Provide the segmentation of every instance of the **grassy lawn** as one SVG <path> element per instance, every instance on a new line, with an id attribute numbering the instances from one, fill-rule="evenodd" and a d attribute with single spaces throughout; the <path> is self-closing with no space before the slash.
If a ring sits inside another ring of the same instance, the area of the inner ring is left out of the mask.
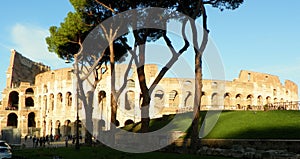
<path id="1" fill-rule="evenodd" d="M 215 126 L 209 134 L 204 138 L 219 139 L 300 139 L 300 111 L 265 111 L 267 112 L 259 111 L 223 111 L 221 114 Z M 17 156 L 22 156 L 29 159 L 51 159 L 55 156 L 60 156 L 64 159 L 80 159 L 84 158 L 97 159 L 106 159 L 110 158 L 117 159 L 161 159 L 165 158 L 172 159 L 183 158 L 192 159 L 196 158 L 207 159 L 226 159 L 221 157 L 206 157 L 194 155 L 181 154 L 156 152 L 137 154 L 128 153 L 122 152 L 105 147 L 86 147 L 86 146 L 77 151 L 73 147 L 65 148 L 56 148 L 30 149 L 16 150 L 12 153 Z M 159 119 L 152 119 L 150 123 L 150 130 L 153 131 L 159 129 L 172 121 L 175 115 L 169 115 Z M 188 115 L 180 114 L 177 122 L 172 124 L 173 129 L 191 124 L 191 120 Z M 126 130 L 136 132 L 140 131 L 140 123 L 134 123 L 123 128 Z M 206 113 L 207 112 L 201 112 L 202 120 Z M 190 133 L 190 129 L 187 130 L 187 137 Z M 209 125 L 208 121 L 205 125 Z"/>
<path id="2" fill-rule="evenodd" d="M 216 125 L 206 138 L 231 139 L 300 139 L 300 111 L 256 111 L 258 112 L 250 111 L 226 111 L 221 114 L 219 119 Z"/>
<path id="3" fill-rule="evenodd" d="M 205 157 L 196 155 L 182 154 L 177 154 L 157 152 L 146 153 L 136 154 L 122 152 L 108 148 L 104 147 L 87 147 L 85 146 L 80 148 L 80 150 L 75 150 L 74 147 L 70 147 L 66 148 L 65 147 L 57 148 L 32 149 L 29 149 L 17 150 L 13 152 L 14 156 L 21 156 L 26 158 L 27 159 L 53 159 L 53 156 L 59 156 L 63 158 L 64 159 L 166 159 L 164 158 L 173 159 L 200 159 L 198 158 L 205 159 L 227 159 L 229 158 L 219 157 Z"/>
<path id="4" fill-rule="evenodd" d="M 300 139 L 300 111 L 288 111 L 285 110 L 281 111 L 223 111 L 220 116 L 215 126 L 209 134 L 204 138 L 219 139 Z M 174 117 L 174 115 L 170 115 L 163 118 L 156 119 L 152 119 L 150 123 L 150 131 L 154 131 L 164 126 L 170 122 Z M 181 120 L 173 124 L 173 130 L 175 130 L 183 125 L 191 125 L 191 119 L 183 114 L 181 114 Z M 138 132 L 140 129 L 141 123 L 134 123 L 123 128 L 129 131 Z M 201 114 L 202 119 L 206 113 L 204 110 Z M 188 137 L 190 134 L 190 129 L 186 130 Z M 200 123 L 204 122 L 201 119 Z M 210 125 L 207 122 L 206 125 Z"/>

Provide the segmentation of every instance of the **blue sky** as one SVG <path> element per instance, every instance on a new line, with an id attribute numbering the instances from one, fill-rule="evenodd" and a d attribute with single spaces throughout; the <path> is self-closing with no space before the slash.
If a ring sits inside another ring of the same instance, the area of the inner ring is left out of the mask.
<path id="1" fill-rule="evenodd" d="M 282 3 L 267 0 L 262 1 L 256 0 L 249 0 L 244 2 L 241 7 L 233 11 L 225 10 L 221 12 L 217 9 L 207 7 L 208 17 L 208 26 L 210 31 L 210 35 L 219 51 L 223 62 L 227 80 L 231 80 L 237 77 L 241 69 L 267 73 L 279 76 L 281 80 L 289 79 L 300 85 L 300 29 L 300 9 L 299 11 L 300 1 L 286 1 Z M 53 25 L 59 25 L 63 20 L 67 13 L 73 9 L 68 0 L 47 0 L 43 1 L 37 0 L 31 0 L 29 1 L 2 1 L 0 7 L 0 53 L 1 57 L 0 61 L 1 65 L 0 70 L 0 92 L 5 87 L 6 71 L 9 63 L 10 55 L 10 49 L 14 48 L 25 56 L 30 58 L 38 62 L 42 62 L 54 69 L 65 67 L 64 61 L 58 60 L 54 54 L 48 52 L 45 37 L 49 35 L 48 28 Z"/>

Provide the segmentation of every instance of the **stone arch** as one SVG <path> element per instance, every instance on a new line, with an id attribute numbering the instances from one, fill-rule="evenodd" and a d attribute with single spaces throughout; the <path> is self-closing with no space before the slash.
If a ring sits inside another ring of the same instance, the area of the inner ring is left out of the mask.
<path id="1" fill-rule="evenodd" d="M 100 111 L 101 113 L 100 112 L 101 118 L 102 120 L 103 118 L 103 116 L 105 112 L 106 108 L 106 92 L 102 90 L 102 92 L 101 90 L 98 94 L 98 103 L 100 107 Z"/>
<path id="2" fill-rule="evenodd" d="M 48 100 L 46 95 L 44 95 L 43 100 L 44 106 L 43 110 L 47 110 L 47 104 Z"/>
<path id="3" fill-rule="evenodd" d="M 215 81 L 211 83 L 211 87 L 212 89 L 216 89 L 218 87 L 218 83 Z"/>
<path id="4" fill-rule="evenodd" d="M 205 106 L 209 105 L 209 104 L 207 97 L 208 99 L 207 94 L 206 92 L 202 92 L 201 97 L 201 106 Z"/>
<path id="5" fill-rule="evenodd" d="M 8 109 L 13 110 L 17 110 L 19 105 L 19 93 L 17 91 L 13 91 L 9 93 L 8 108 Z"/>
<path id="6" fill-rule="evenodd" d="M 120 124 L 119 120 L 116 120 L 116 125 L 114 126 L 119 127 L 120 125 Z"/>
<path id="7" fill-rule="evenodd" d="M 48 93 L 48 86 L 45 84 L 43 87 L 43 91 L 44 93 Z"/>
<path id="8" fill-rule="evenodd" d="M 277 89 L 273 89 L 273 96 L 277 96 Z"/>
<path id="9" fill-rule="evenodd" d="M 156 90 L 154 96 L 154 107 L 158 108 L 162 108 L 164 105 L 164 91 L 162 90 Z"/>
<path id="10" fill-rule="evenodd" d="M 62 129 L 61 135 L 63 136 L 67 136 L 71 135 L 71 125 L 70 127 L 71 121 L 68 119 L 64 121 L 64 126 L 63 124 L 61 131 Z"/>
<path id="11" fill-rule="evenodd" d="M 267 96 L 266 99 L 267 104 L 271 104 L 272 103 L 271 98 L 270 96 Z"/>
<path id="12" fill-rule="evenodd" d="M 102 119 L 98 120 L 98 124 L 97 122 L 98 126 L 98 130 L 103 131 L 105 130 L 105 126 L 106 124 L 105 120 Z"/>
<path id="13" fill-rule="evenodd" d="M 63 100 L 62 93 L 58 93 L 57 96 L 57 102 L 56 106 L 58 109 L 61 108 Z"/>
<path id="14" fill-rule="evenodd" d="M 253 96 L 254 95 L 250 94 L 246 96 L 248 97 L 246 99 L 247 103 L 247 108 L 252 106 L 253 104 Z"/>
<path id="15" fill-rule="evenodd" d="M 54 110 L 54 95 L 55 94 L 51 93 L 49 98 L 50 100 L 50 110 Z"/>
<path id="16" fill-rule="evenodd" d="M 60 137 L 61 133 L 61 129 L 60 131 L 61 127 L 61 124 L 59 120 L 57 120 L 55 124 L 55 135 L 59 135 Z"/>
<path id="17" fill-rule="evenodd" d="M 30 127 L 36 127 L 35 114 L 34 112 L 30 112 L 28 115 L 28 121 L 27 126 Z"/>
<path id="18" fill-rule="evenodd" d="M 192 92 L 190 91 L 186 91 L 185 94 L 184 103 L 184 107 L 193 107 L 193 103 Z"/>
<path id="19" fill-rule="evenodd" d="M 214 106 L 219 106 L 218 97 L 218 93 L 213 93 L 211 97 L 211 105 Z"/>
<path id="20" fill-rule="evenodd" d="M 224 95 L 224 107 L 225 109 L 230 107 L 231 103 L 230 98 L 231 98 L 231 94 L 228 92 L 227 91 Z"/>
<path id="21" fill-rule="evenodd" d="M 263 98 L 260 94 L 257 98 L 257 105 L 259 106 L 263 106 Z"/>
<path id="22" fill-rule="evenodd" d="M 237 94 L 235 97 L 236 103 L 237 108 L 240 109 L 241 109 L 243 105 L 242 96 L 241 94 Z"/>
<path id="23" fill-rule="evenodd" d="M 28 88 L 25 90 L 25 94 L 29 95 L 27 94 L 32 95 L 34 94 L 34 90 L 32 88 Z"/>
<path id="24" fill-rule="evenodd" d="M 130 90 L 126 92 L 125 97 L 125 108 L 126 110 L 130 110 L 134 109 L 135 103 L 135 93 L 132 91 Z"/>
<path id="25" fill-rule="evenodd" d="M 7 117 L 7 126 L 17 127 L 18 125 L 18 118 L 17 114 L 13 113 L 10 113 Z"/>
<path id="26" fill-rule="evenodd" d="M 174 90 L 172 90 L 169 94 L 169 107 L 178 107 L 179 103 L 179 96 L 178 91 Z"/>
<path id="27" fill-rule="evenodd" d="M 135 86 L 135 81 L 133 79 L 129 79 L 128 81 L 127 79 L 127 87 L 132 88 L 136 87 Z"/>
<path id="28" fill-rule="evenodd" d="M 26 97 L 25 100 L 25 106 L 28 107 L 34 107 L 34 101 L 32 97 Z"/>
<path id="29" fill-rule="evenodd" d="M 67 92 L 66 95 L 66 106 L 72 106 L 72 93 L 71 92 Z"/>
<path id="30" fill-rule="evenodd" d="M 184 88 L 187 88 L 188 86 L 188 88 L 193 86 L 191 81 L 190 80 L 186 80 L 186 82 L 185 80 L 183 84 Z"/>
<path id="31" fill-rule="evenodd" d="M 133 124 L 135 122 L 133 120 L 129 119 L 125 121 L 124 123 L 125 127 L 127 125 Z"/>

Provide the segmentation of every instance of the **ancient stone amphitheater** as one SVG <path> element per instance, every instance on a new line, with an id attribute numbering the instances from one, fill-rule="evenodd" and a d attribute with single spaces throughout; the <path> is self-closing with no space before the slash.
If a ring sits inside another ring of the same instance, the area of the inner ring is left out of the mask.
<path id="1" fill-rule="evenodd" d="M 2 93 L 2 100 L 0 110 L 0 130 L 11 129 L 14 131 L 20 131 L 22 135 L 33 135 L 42 136 L 51 134 L 54 135 L 75 135 L 75 130 L 76 112 L 82 110 L 83 104 L 76 101 L 76 82 L 73 68 L 64 68 L 56 70 L 52 70 L 47 66 L 33 61 L 12 50 L 11 55 L 10 64 L 7 71 L 6 87 Z M 282 84 L 278 76 L 268 74 L 242 70 L 237 78 L 232 81 L 208 80 L 203 80 L 202 104 L 201 110 L 215 109 L 236 110 L 248 110 L 281 109 L 293 110 L 298 109 L 298 87 L 294 82 L 287 80 Z M 153 92 L 150 108 L 150 114 L 151 118 L 160 117 L 165 114 L 181 113 L 191 111 L 193 106 L 194 91 L 194 79 L 186 78 L 163 78 L 160 83 Z M 134 66 L 128 78 L 126 88 L 121 94 L 118 100 L 118 111 L 117 118 L 120 127 L 128 123 L 135 122 L 140 120 L 140 90 Z M 93 107 L 93 121 L 102 123 L 100 124 L 94 124 L 104 130 L 109 129 L 110 113 L 110 82 L 109 70 L 103 74 L 103 75 L 95 90 L 96 98 Z M 158 70 L 158 66 L 149 64 L 145 66 L 146 72 L 146 78 L 148 83 L 153 80 Z M 116 86 L 117 88 L 124 84 L 123 79 L 121 74 L 116 76 Z M 122 64 L 116 67 L 117 72 L 124 72 L 126 68 Z M 84 135 L 83 127 L 80 127 L 80 134 Z"/>

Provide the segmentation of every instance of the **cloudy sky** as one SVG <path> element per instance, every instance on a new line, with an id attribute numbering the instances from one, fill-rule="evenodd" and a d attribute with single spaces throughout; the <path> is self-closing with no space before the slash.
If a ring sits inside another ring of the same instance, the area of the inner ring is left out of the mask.
<path id="1" fill-rule="evenodd" d="M 300 1 L 292 0 L 279 3 L 269 0 L 260 1 L 258 0 L 247 0 L 239 9 L 232 11 L 226 11 L 221 12 L 216 9 L 208 8 L 208 24 L 211 38 L 214 42 L 223 62 L 227 81 L 237 77 L 240 70 L 248 70 L 267 73 L 279 76 L 282 81 L 289 79 L 300 85 L 300 29 L 300 8 Z M 37 0 L 31 0 L 29 1 L 2 1 L 0 7 L 0 53 L 1 57 L 0 61 L 1 65 L 0 70 L 0 92 L 5 87 L 6 71 L 9 63 L 10 53 L 10 49 L 15 49 L 27 57 L 50 66 L 54 69 L 68 66 L 63 61 L 58 59 L 55 54 L 48 52 L 45 37 L 49 35 L 48 30 L 50 26 L 57 25 L 62 22 L 67 13 L 73 9 L 68 0 L 47 0 L 43 1 Z"/>

